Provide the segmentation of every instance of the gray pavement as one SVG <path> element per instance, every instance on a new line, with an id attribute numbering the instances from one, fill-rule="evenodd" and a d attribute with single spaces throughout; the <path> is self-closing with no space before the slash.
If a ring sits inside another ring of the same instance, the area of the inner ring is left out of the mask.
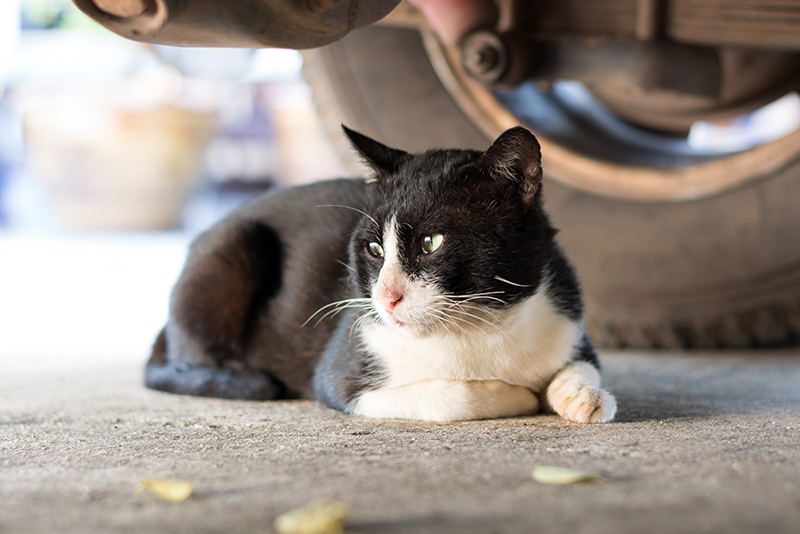
<path id="1" fill-rule="evenodd" d="M 784 352 L 701 354 L 617 353 L 604 355 L 606 383 L 619 399 L 620 409 L 615 423 L 592 426 L 567 423 L 552 415 L 449 424 L 369 420 L 347 416 L 308 402 L 238 402 L 174 396 L 145 390 L 140 384 L 141 367 L 128 364 L 86 366 L 48 363 L 45 367 L 5 361 L 0 376 L 0 533 L 119 532 L 220 533 L 270 532 L 275 516 L 318 497 L 347 501 L 354 509 L 346 532 L 449 533 L 477 532 L 584 533 L 800 533 L 800 350 Z M 529 476 L 536 463 L 586 470 L 608 478 L 607 485 L 544 486 Z M 197 483 L 194 497 L 177 505 L 134 492 L 141 479 L 179 477 Z"/>

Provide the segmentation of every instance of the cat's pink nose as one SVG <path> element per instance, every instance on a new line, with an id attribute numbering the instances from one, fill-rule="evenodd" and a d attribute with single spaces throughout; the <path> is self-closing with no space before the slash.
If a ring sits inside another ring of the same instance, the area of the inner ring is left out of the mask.
<path id="1" fill-rule="evenodd" d="M 394 309 L 398 303 L 403 299 L 402 295 L 393 294 L 389 294 L 384 296 L 379 296 L 377 299 L 380 304 L 390 313 L 393 313 Z"/>

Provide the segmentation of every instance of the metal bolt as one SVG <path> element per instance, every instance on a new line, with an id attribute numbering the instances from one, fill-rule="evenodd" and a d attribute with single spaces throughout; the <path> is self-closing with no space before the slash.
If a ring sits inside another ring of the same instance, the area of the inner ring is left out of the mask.
<path id="1" fill-rule="evenodd" d="M 472 77 L 484 83 L 494 83 L 499 81 L 507 70 L 509 54 L 505 44 L 495 33 L 487 31 L 478 31 L 466 37 L 461 48 L 461 59 L 464 70 Z"/>
<path id="2" fill-rule="evenodd" d="M 496 67 L 499 57 L 499 53 L 492 47 L 485 44 L 480 48 L 469 50 L 465 58 L 465 67 L 472 73 L 485 73 Z"/>

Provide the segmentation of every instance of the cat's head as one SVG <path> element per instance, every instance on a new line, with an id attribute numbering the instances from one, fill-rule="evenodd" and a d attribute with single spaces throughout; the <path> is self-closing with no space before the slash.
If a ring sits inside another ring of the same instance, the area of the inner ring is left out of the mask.
<path id="1" fill-rule="evenodd" d="M 370 201 L 351 239 L 350 261 L 361 296 L 369 298 L 381 321 L 410 335 L 419 336 L 440 330 L 465 331 L 487 327 L 501 312 L 536 292 L 541 284 L 553 250 L 553 230 L 541 208 L 541 186 L 542 176 L 540 147 L 534 136 L 524 128 L 517 127 L 504 132 L 486 152 L 471 150 L 431 150 L 421 154 L 412 154 L 388 147 L 374 140 L 345 128 L 348 137 L 373 170 Z"/>

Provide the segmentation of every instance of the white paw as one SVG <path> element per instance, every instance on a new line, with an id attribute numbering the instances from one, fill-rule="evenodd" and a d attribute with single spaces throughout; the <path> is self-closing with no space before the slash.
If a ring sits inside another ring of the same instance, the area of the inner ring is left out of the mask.
<path id="1" fill-rule="evenodd" d="M 376 418 L 421 420 L 443 422 L 505 417 L 535 413 L 539 409 L 538 399 L 530 390 L 497 380 L 483 381 L 464 381 L 441 379 L 427 379 L 401 386 L 364 391 L 348 410 L 353 414 Z"/>
<path id="2" fill-rule="evenodd" d="M 479 418 L 491 418 L 533 414 L 539 410 L 539 401 L 535 394 L 526 388 L 509 384 L 499 380 L 491 380 L 484 382 L 472 382 L 476 398 L 475 403 L 481 406 L 480 411 L 486 412 Z"/>
<path id="3" fill-rule="evenodd" d="M 574 422 L 585 423 L 603 423 L 611 421 L 615 415 L 617 407 L 616 401 L 612 395 L 604 390 L 584 385 L 574 380 L 555 380 L 549 387 L 547 393 L 547 400 L 554 410 L 564 418 Z"/>

